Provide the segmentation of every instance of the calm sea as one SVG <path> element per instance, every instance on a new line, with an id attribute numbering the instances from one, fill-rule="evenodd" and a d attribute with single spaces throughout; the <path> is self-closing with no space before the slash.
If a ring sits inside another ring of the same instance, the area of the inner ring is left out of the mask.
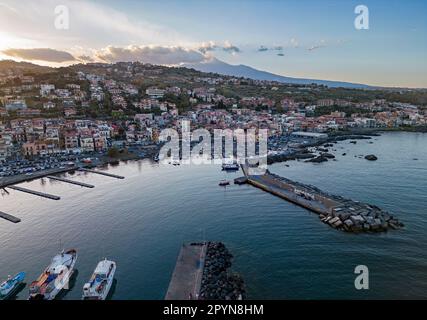
<path id="1" fill-rule="evenodd" d="M 27 271 L 27 283 L 36 279 L 53 257 L 61 248 L 77 248 L 79 255 L 77 265 L 78 273 L 73 287 L 62 299 L 79 299 L 84 285 L 100 258 L 107 257 L 117 262 L 116 285 L 112 299 L 163 299 L 182 243 L 205 239 L 223 241 L 235 256 L 233 269 L 245 278 L 249 299 L 341 299 L 427 298 L 427 134 L 407 133 L 388 133 L 373 139 L 371 144 L 362 140 L 355 145 L 345 141 L 336 145 L 337 161 L 315 164 L 294 161 L 270 166 L 271 171 L 298 181 L 313 184 L 326 191 L 374 204 L 395 213 L 405 225 L 405 229 L 381 234 L 348 234 L 336 231 L 321 223 L 316 215 L 253 187 L 232 185 L 225 189 L 218 186 L 219 180 L 237 178 L 241 173 L 223 173 L 219 166 L 163 166 L 147 161 L 122 163 L 118 166 L 108 168 L 109 172 L 126 176 L 124 181 L 88 173 L 76 173 L 67 177 L 95 185 L 94 190 L 45 179 L 22 184 L 23 186 L 61 196 L 60 202 L 44 199 L 10 190 L 10 195 L 0 196 L 0 210 L 20 217 L 23 221 L 16 225 L 0 220 L 0 280 L 20 271 Z M 370 290 L 359 291 L 354 288 L 354 268 L 362 263 L 370 270 Z M 371 163 L 359 156 L 375 153 L 380 160 Z M 28 287 L 19 294 L 18 299 L 27 299 Z"/>

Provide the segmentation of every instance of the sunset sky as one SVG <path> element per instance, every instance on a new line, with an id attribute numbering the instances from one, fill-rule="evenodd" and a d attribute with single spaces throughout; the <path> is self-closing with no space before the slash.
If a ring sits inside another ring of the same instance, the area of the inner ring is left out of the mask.
<path id="1" fill-rule="evenodd" d="M 266 1 L 236 0 L 220 1 L 189 0 L 105 1 L 55 0 L 19 1 L 0 0 L 0 59 L 24 60 L 46 65 L 59 66 L 74 63 L 96 61 L 108 62 L 123 61 L 137 61 L 173 65 L 185 63 L 201 63 L 214 57 L 232 64 L 242 64 L 286 76 L 355 82 L 382 86 L 427 87 L 427 2 L 422 0 L 370 0 L 366 1 L 338 0 Z M 357 30 L 354 26 L 354 8 L 360 4 L 367 5 L 370 13 L 370 30 Z M 69 30 L 59 30 L 55 28 L 55 9 L 56 5 L 65 5 L 69 10 Z"/>

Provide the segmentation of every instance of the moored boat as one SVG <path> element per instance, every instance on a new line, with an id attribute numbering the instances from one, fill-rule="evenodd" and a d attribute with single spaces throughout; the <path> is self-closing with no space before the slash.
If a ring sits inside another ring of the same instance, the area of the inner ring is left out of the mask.
<path id="1" fill-rule="evenodd" d="M 230 164 L 222 164 L 222 170 L 225 171 L 238 171 L 239 169 L 239 165 L 237 163 L 234 163 Z"/>
<path id="2" fill-rule="evenodd" d="M 105 259 L 100 261 L 97 266 L 88 283 L 85 284 L 83 288 L 83 293 L 82 300 L 105 300 L 107 297 L 112 285 L 114 279 L 114 275 L 116 270 L 116 262 Z"/>
<path id="3" fill-rule="evenodd" d="M 30 285 L 30 293 L 29 300 L 53 300 L 57 296 L 59 292 L 67 287 L 70 279 L 74 271 L 74 267 L 77 259 L 77 251 L 73 249 L 61 252 L 59 255 L 54 256 L 50 264 L 39 277 L 39 278 Z"/>
<path id="4" fill-rule="evenodd" d="M 222 180 L 219 182 L 219 186 L 225 186 L 230 185 L 230 182 L 226 180 Z"/>
<path id="5" fill-rule="evenodd" d="M 21 272 L 19 273 L 13 277 L 9 277 L 7 280 L 0 284 L 0 300 L 5 300 L 13 296 L 13 295 L 20 286 L 24 280 L 25 278 L 25 272 Z"/>

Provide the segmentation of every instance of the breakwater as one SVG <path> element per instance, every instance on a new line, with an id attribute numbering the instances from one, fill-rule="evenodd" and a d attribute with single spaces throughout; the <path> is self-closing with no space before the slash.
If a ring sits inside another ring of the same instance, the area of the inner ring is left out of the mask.
<path id="1" fill-rule="evenodd" d="M 241 300 L 245 298 L 245 291 L 243 279 L 238 274 L 230 273 L 229 269 L 232 265 L 231 261 L 233 257 L 223 243 L 219 242 L 209 242 L 207 245 L 207 250 L 205 259 L 203 275 L 201 283 L 200 295 L 199 299 L 216 300 Z"/>
<path id="2" fill-rule="evenodd" d="M 352 200 L 336 195 L 330 194 L 321 190 L 314 186 L 300 183 L 271 173 L 267 170 L 266 174 L 262 175 L 246 175 L 246 167 L 242 166 L 244 172 L 247 177 L 248 183 L 284 199 L 318 214 L 321 221 L 335 229 L 344 231 L 357 233 L 362 232 L 383 232 L 392 229 L 399 229 L 404 225 L 392 214 L 374 205 Z"/>

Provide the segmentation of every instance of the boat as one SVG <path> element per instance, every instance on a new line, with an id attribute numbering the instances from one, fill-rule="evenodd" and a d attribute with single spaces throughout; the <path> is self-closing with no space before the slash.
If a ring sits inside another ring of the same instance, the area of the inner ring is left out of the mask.
<path id="1" fill-rule="evenodd" d="M 225 186 L 230 185 L 230 182 L 226 180 L 222 180 L 219 182 L 219 186 Z"/>
<path id="2" fill-rule="evenodd" d="M 8 279 L 2 283 L 0 285 L 0 300 L 5 300 L 13 296 L 13 295 L 17 290 L 23 282 L 25 278 L 25 272 L 21 272 L 19 273 L 13 277 L 8 277 Z"/>
<path id="3" fill-rule="evenodd" d="M 83 288 L 83 293 L 82 300 L 105 300 L 107 297 L 112 285 L 116 268 L 116 262 L 105 259 L 100 261 L 94 271 L 88 283 L 85 284 Z"/>
<path id="4" fill-rule="evenodd" d="M 53 300 L 57 296 L 59 292 L 67 287 L 70 279 L 74 271 L 74 267 L 77 259 L 77 252 L 74 248 L 67 251 L 62 251 L 59 255 L 54 256 L 50 264 L 39 277 L 37 280 L 31 283 L 29 291 L 30 293 L 29 300 Z"/>
<path id="5" fill-rule="evenodd" d="M 240 169 L 238 164 L 236 163 L 232 163 L 234 164 L 222 164 L 222 170 L 225 171 L 238 171 Z"/>

